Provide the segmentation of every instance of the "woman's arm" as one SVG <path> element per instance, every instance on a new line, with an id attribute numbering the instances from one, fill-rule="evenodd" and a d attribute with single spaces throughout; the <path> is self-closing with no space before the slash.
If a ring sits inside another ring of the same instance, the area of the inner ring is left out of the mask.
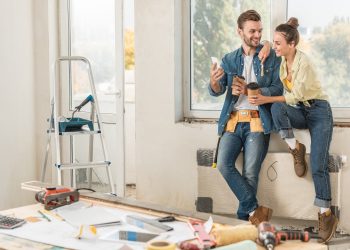
<path id="1" fill-rule="evenodd" d="M 249 103 L 250 103 L 257 106 L 262 105 L 267 103 L 282 102 L 286 102 L 286 100 L 284 96 L 265 96 L 260 94 L 256 94 L 258 95 L 248 96 Z"/>

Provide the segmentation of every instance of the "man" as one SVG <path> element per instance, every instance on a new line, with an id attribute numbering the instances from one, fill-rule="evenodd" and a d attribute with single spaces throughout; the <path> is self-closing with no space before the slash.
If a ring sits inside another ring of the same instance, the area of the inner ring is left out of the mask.
<path id="1" fill-rule="evenodd" d="M 240 15 L 237 20 L 238 28 L 238 33 L 242 41 L 242 46 L 238 49 L 225 55 L 222 60 L 221 67 L 217 67 L 215 63 L 211 66 L 209 91 L 212 96 L 219 96 L 226 92 L 226 96 L 219 120 L 218 131 L 220 138 L 217 156 L 217 165 L 219 170 L 239 201 L 239 207 L 237 213 L 238 219 L 249 220 L 252 224 L 257 225 L 262 221 L 268 221 L 272 214 L 272 209 L 258 205 L 256 196 L 260 169 L 267 152 L 269 143 L 269 133 L 274 129 L 270 111 L 270 105 L 254 106 L 248 102 L 246 84 L 252 82 L 257 82 L 259 86 L 259 92 L 263 95 L 269 96 L 281 95 L 283 90 L 279 77 L 280 60 L 276 56 L 273 50 L 269 49 L 269 56 L 262 64 L 258 56 L 263 47 L 260 43 L 262 32 L 261 16 L 255 10 L 248 10 Z M 242 174 L 240 174 L 235 165 L 236 160 L 243 147 L 244 158 Z"/>

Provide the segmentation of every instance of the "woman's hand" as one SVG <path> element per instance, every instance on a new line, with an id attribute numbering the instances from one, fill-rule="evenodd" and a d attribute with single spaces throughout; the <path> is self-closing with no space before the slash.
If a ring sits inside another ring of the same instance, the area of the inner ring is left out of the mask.
<path id="1" fill-rule="evenodd" d="M 286 100 L 284 96 L 267 96 L 261 95 L 261 93 L 254 95 L 248 96 L 248 100 L 250 104 L 258 106 L 261 105 L 268 103 L 283 102 L 284 102 L 285 104 Z"/>
<path id="2" fill-rule="evenodd" d="M 264 45 L 262 49 L 260 51 L 258 55 L 259 60 L 260 58 L 261 64 L 264 64 L 265 60 L 269 57 L 271 46 L 269 41 L 263 41 Z"/>
<path id="3" fill-rule="evenodd" d="M 254 95 L 248 96 L 248 100 L 250 104 L 257 106 L 265 104 L 270 102 L 270 97 L 268 96 L 264 96 L 260 94 L 256 94 L 258 95 Z"/>

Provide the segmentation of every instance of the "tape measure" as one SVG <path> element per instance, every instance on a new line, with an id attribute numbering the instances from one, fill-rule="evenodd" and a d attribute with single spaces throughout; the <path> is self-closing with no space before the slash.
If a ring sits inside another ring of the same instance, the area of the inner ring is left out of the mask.
<path id="1" fill-rule="evenodd" d="M 154 242 L 150 242 L 147 247 L 147 250 L 175 250 L 176 248 L 175 244 L 165 241 L 152 241 Z"/>

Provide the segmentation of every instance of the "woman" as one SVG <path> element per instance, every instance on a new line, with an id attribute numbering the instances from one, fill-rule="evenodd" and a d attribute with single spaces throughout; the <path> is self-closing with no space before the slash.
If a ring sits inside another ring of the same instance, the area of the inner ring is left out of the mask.
<path id="1" fill-rule="evenodd" d="M 319 230 L 320 242 L 328 242 L 334 234 L 339 220 L 333 215 L 330 209 L 331 203 L 331 197 L 330 180 L 328 170 L 328 153 L 332 135 L 333 121 L 331 108 L 326 96 L 322 90 L 316 73 L 308 58 L 303 52 L 296 48 L 299 42 L 298 21 L 296 18 L 290 18 L 286 24 L 281 24 L 275 29 L 274 38 L 274 47 L 277 56 L 281 56 L 282 60 L 280 68 L 280 78 L 283 83 L 285 92 L 283 96 L 264 96 L 259 94 L 249 98 L 250 103 L 256 105 L 260 105 L 268 103 L 273 103 L 271 109 L 274 124 L 279 133 L 288 145 L 293 156 L 294 160 L 294 167 L 296 174 L 300 177 L 304 176 L 307 171 L 307 166 L 305 158 L 305 146 L 296 140 L 293 133 L 293 128 L 302 129 L 309 129 L 311 138 L 311 146 L 310 161 L 316 196 L 314 204 L 320 208 L 319 219 Z"/>

